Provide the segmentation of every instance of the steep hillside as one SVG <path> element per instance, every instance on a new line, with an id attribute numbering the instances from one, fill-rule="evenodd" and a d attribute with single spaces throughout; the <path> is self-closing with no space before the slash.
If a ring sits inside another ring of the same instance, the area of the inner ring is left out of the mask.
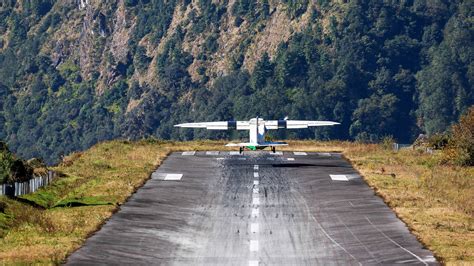
<path id="1" fill-rule="evenodd" d="M 343 123 L 339 128 L 289 133 L 277 132 L 275 137 L 332 138 L 368 140 L 373 141 L 389 134 L 401 141 L 410 141 L 421 132 L 434 133 L 443 131 L 474 103 L 473 80 L 474 75 L 473 26 L 473 1 L 428 1 L 422 0 L 385 2 L 377 1 L 319 1 L 229 0 L 130 0 L 108 1 L 86 0 L 7 0 L 0 3 L 0 139 L 5 139 L 11 148 L 24 157 L 42 156 L 50 163 L 72 150 L 84 149 L 99 141 L 119 137 L 137 139 L 151 135 L 165 139 L 188 139 L 206 137 L 239 136 L 195 131 L 179 131 L 172 128 L 173 123 L 181 121 L 222 119 L 247 119 L 258 114 L 267 118 L 332 119 Z"/>

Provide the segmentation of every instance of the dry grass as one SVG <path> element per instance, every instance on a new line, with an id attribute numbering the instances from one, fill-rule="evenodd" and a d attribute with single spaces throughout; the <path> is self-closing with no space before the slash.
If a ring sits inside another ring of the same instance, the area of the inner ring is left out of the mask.
<path id="1" fill-rule="evenodd" d="M 10 218 L 0 220 L 0 228 L 7 227 L 0 241 L 0 260 L 5 263 L 60 263 L 73 251 L 81 245 L 87 236 L 99 228 L 128 197 L 146 181 L 151 173 L 171 151 L 198 150 L 226 150 L 223 141 L 163 142 L 150 140 L 137 142 L 113 141 L 99 144 L 84 152 L 71 155 L 56 169 L 65 175 L 52 185 L 26 198 L 47 208 L 44 209 L 35 208 L 26 204 L 0 197 L 0 202 L 7 204 L 6 213 Z M 409 226 L 416 236 L 441 259 L 447 263 L 474 263 L 474 233 L 473 222 L 474 206 L 472 198 L 474 194 L 474 168 L 441 166 L 437 155 L 429 155 L 409 150 L 396 153 L 385 150 L 377 145 L 369 145 L 346 142 L 328 142 L 294 141 L 284 150 L 321 151 L 342 151 L 369 183 Z M 61 202 L 75 201 L 90 202 L 111 202 L 115 205 L 94 205 L 78 207 L 52 207 Z"/>

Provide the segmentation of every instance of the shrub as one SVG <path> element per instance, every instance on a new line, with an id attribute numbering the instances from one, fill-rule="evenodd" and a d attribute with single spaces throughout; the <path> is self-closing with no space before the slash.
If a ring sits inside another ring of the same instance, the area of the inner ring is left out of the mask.
<path id="1" fill-rule="evenodd" d="M 35 166 L 40 166 L 46 169 L 45 165 L 41 160 L 37 159 L 32 160 L 32 165 L 20 159 L 15 158 L 14 154 L 10 152 L 7 146 L 2 142 L 0 142 L 0 184 L 5 183 L 19 182 L 23 182 L 29 180 L 33 175 L 34 170 Z"/>
<path id="2" fill-rule="evenodd" d="M 474 166 L 474 106 L 471 106 L 468 110 L 465 115 L 462 115 L 458 124 L 453 125 L 452 130 L 452 134 L 448 144 L 444 151 L 445 159 L 449 162 L 457 165 L 468 166 Z"/>
<path id="3" fill-rule="evenodd" d="M 383 149 L 387 150 L 391 150 L 393 149 L 393 145 L 395 142 L 393 136 L 386 136 L 381 140 L 380 145 L 381 145 Z"/>
<path id="4" fill-rule="evenodd" d="M 439 133 L 438 134 L 434 134 L 434 135 L 428 138 L 428 147 L 435 149 L 443 149 L 448 145 L 450 138 L 451 137 L 447 134 L 443 134 Z"/>

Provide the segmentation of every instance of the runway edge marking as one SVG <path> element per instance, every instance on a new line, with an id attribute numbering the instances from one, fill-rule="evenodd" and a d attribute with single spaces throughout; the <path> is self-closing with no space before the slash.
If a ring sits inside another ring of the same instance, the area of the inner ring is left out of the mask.
<path id="1" fill-rule="evenodd" d="M 380 233 L 387 239 L 403 250 L 410 254 L 421 262 L 425 265 L 429 265 L 425 261 L 415 254 L 402 246 L 388 236 L 375 225 L 373 224 L 367 216 L 365 216 L 366 219 L 373 228 L 374 228 Z"/>

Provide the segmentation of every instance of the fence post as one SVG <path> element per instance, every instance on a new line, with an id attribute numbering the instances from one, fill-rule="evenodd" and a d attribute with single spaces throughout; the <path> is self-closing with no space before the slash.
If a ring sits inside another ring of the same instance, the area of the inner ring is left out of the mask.
<path id="1" fill-rule="evenodd" d="M 51 183 L 55 177 L 55 171 L 48 171 L 46 175 L 34 176 L 30 179 L 26 181 L 22 182 L 15 182 L 11 184 L 6 183 L 4 184 L 0 184 L 0 196 L 4 195 L 12 197 L 17 197 L 26 194 L 32 193 L 36 191 L 41 187 L 45 186 Z"/>

